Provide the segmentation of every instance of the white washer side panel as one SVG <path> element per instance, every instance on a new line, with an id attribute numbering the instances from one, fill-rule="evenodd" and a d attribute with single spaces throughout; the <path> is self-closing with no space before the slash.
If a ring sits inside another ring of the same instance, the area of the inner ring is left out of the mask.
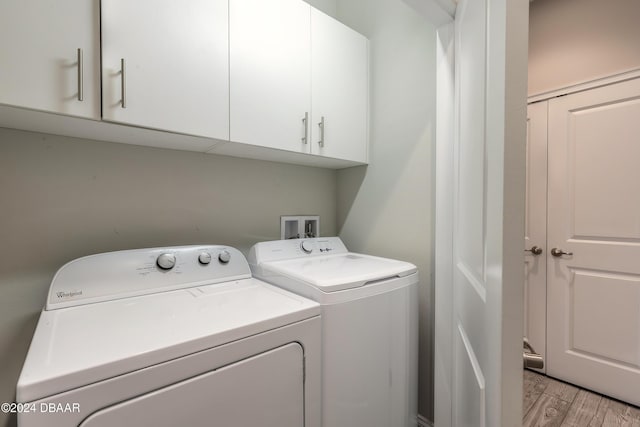
<path id="1" fill-rule="evenodd" d="M 348 302 L 323 306 L 323 425 L 330 426 L 403 427 L 416 426 L 417 414 L 417 284 L 392 291 Z"/>
<path id="2" fill-rule="evenodd" d="M 181 425 L 192 426 L 208 426 L 212 425 L 229 426 L 298 427 L 304 425 L 303 350 L 299 344 L 292 343 L 287 345 L 236 363 L 184 381 L 102 410 L 89 417 L 81 426 L 86 427 L 137 426 L 147 425 L 172 427 Z"/>

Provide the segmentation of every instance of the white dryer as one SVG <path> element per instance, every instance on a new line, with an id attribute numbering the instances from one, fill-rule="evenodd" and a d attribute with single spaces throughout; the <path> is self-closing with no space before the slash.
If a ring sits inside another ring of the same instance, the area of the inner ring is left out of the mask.
<path id="1" fill-rule="evenodd" d="M 188 426 L 281 427 L 320 426 L 320 309 L 317 303 L 252 278 L 246 259 L 238 250 L 224 246 L 184 246 L 114 252 L 81 258 L 64 265 L 55 276 L 17 385 L 18 423 L 20 427 L 39 426 L 55 427 L 62 426 Z"/>
<path id="2" fill-rule="evenodd" d="M 254 276 L 321 303 L 322 310 L 322 426 L 327 427 L 404 427 L 417 425 L 418 297 L 418 269 L 410 263 L 349 252 L 338 237 L 275 241 L 258 243 L 250 251 L 249 260 Z"/>

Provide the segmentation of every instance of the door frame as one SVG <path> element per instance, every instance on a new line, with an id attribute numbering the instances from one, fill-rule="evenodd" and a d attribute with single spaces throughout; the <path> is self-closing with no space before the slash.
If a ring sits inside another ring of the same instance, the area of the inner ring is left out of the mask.
<path id="1" fill-rule="evenodd" d="M 525 268 L 524 321 L 523 336 L 528 339 L 530 344 L 537 354 L 541 355 L 546 362 L 546 328 L 547 256 L 548 252 L 547 237 L 547 210 L 548 190 L 547 149 L 548 101 L 539 101 L 527 104 L 527 151 L 525 201 L 525 232 L 524 236 Z M 534 245 L 542 249 L 542 253 L 537 255 L 529 251 Z M 546 363 L 542 369 L 535 369 L 539 372 L 546 373 Z M 531 215 L 532 211 L 539 215 Z"/>
<path id="2" fill-rule="evenodd" d="M 493 196 L 504 200 L 501 218 L 492 218 L 492 223 L 501 229 L 500 242 L 489 255 L 501 263 L 497 279 L 489 285 L 487 295 L 495 300 L 489 323 L 500 328 L 488 345 L 496 358 L 489 363 L 485 396 L 489 410 L 479 424 L 513 426 L 522 425 L 522 337 L 524 276 L 522 267 L 523 258 L 521 237 L 524 231 L 524 142 L 526 117 L 527 53 L 526 49 L 528 32 L 528 3 L 491 1 L 492 8 L 487 29 L 487 37 L 509 34 L 501 45 L 488 50 L 487 57 L 490 64 L 487 76 L 487 91 L 493 95 L 487 98 L 486 107 L 487 139 L 494 141 L 489 150 L 498 150 L 501 156 L 500 172 L 504 172 L 504 185 Z M 452 285 L 454 266 L 453 240 L 454 236 L 456 153 L 457 133 L 455 127 L 457 104 L 456 98 L 453 23 L 448 23 L 437 29 L 437 124 L 436 129 L 435 290 L 435 426 L 453 426 L 455 374 L 453 343 L 457 333 Z"/>
<path id="3" fill-rule="evenodd" d="M 636 79 L 640 77 L 640 68 L 630 70 L 610 75 L 599 77 L 563 87 L 549 91 L 531 95 L 527 99 L 527 104 L 530 104 L 573 93 L 584 91 L 595 88 L 622 82 L 628 80 Z"/>
<path id="4" fill-rule="evenodd" d="M 488 292 L 499 300 L 491 320 L 500 326 L 496 341 L 488 344 L 496 348 L 498 362 L 492 366 L 487 397 L 494 403 L 491 414 L 486 414 L 480 424 L 519 426 L 522 420 L 522 340 L 524 275 L 521 266 L 523 259 L 521 236 L 524 232 L 524 150 L 526 114 L 528 15 L 528 1 L 498 0 L 492 2 L 491 20 L 495 19 L 495 25 L 487 25 L 487 36 L 509 35 L 487 53 L 493 67 L 489 69 L 491 97 L 486 104 L 492 124 L 487 135 L 497 140 L 492 148 L 501 152 L 500 172 L 504 171 L 508 178 L 495 196 L 506 200 L 499 218 L 493 218 L 502 227 L 501 242 L 492 254 L 509 267 L 500 266 L 498 278 Z M 435 238 L 433 242 L 435 294 L 434 398 L 435 402 L 434 420 L 437 427 L 453 426 L 453 342 L 454 334 L 453 275 L 454 199 L 453 192 L 455 179 L 456 104 L 454 34 L 454 26 L 457 4 L 449 0 L 403 0 L 425 16 L 437 29 L 436 54 L 436 96 L 437 100 L 435 174 Z M 419 425 L 428 425 L 429 421 L 419 416 Z"/>

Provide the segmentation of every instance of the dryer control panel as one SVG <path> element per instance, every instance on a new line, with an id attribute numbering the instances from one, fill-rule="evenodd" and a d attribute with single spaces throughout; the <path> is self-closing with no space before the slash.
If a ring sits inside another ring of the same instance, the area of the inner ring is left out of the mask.
<path id="1" fill-rule="evenodd" d="M 249 254 L 249 262 L 252 264 L 260 264 L 260 263 L 311 256 L 347 253 L 348 251 L 344 244 L 339 237 L 323 237 L 319 238 L 296 239 L 261 242 L 254 245 Z"/>
<path id="2" fill-rule="evenodd" d="M 77 259 L 68 263 L 58 270 L 51 284 L 45 310 L 49 310 L 146 294 L 244 279 L 252 277 L 249 266 L 243 254 L 235 248 L 215 245 L 184 246 L 129 250 L 98 254 Z"/>

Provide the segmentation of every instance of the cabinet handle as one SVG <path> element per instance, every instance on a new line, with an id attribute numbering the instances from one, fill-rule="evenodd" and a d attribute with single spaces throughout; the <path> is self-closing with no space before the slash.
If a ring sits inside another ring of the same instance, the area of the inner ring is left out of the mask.
<path id="1" fill-rule="evenodd" d="M 77 50 L 77 75 L 78 89 L 78 93 L 77 97 L 78 101 L 83 101 L 83 88 L 84 84 L 83 80 L 83 51 L 80 47 Z"/>
<path id="2" fill-rule="evenodd" d="M 318 142 L 318 143 L 320 147 L 324 147 L 324 135 L 325 119 L 323 115 L 321 118 L 321 120 L 318 124 L 320 131 L 320 139 Z"/>
<path id="3" fill-rule="evenodd" d="M 121 106 L 122 108 L 126 108 L 126 66 L 125 59 L 121 57 Z"/>
<path id="4" fill-rule="evenodd" d="M 309 113 L 305 111 L 305 115 L 303 119 L 302 120 L 304 127 L 304 137 L 301 139 L 303 144 L 307 144 L 308 142 L 308 124 L 307 126 L 308 121 L 308 117 Z"/>

